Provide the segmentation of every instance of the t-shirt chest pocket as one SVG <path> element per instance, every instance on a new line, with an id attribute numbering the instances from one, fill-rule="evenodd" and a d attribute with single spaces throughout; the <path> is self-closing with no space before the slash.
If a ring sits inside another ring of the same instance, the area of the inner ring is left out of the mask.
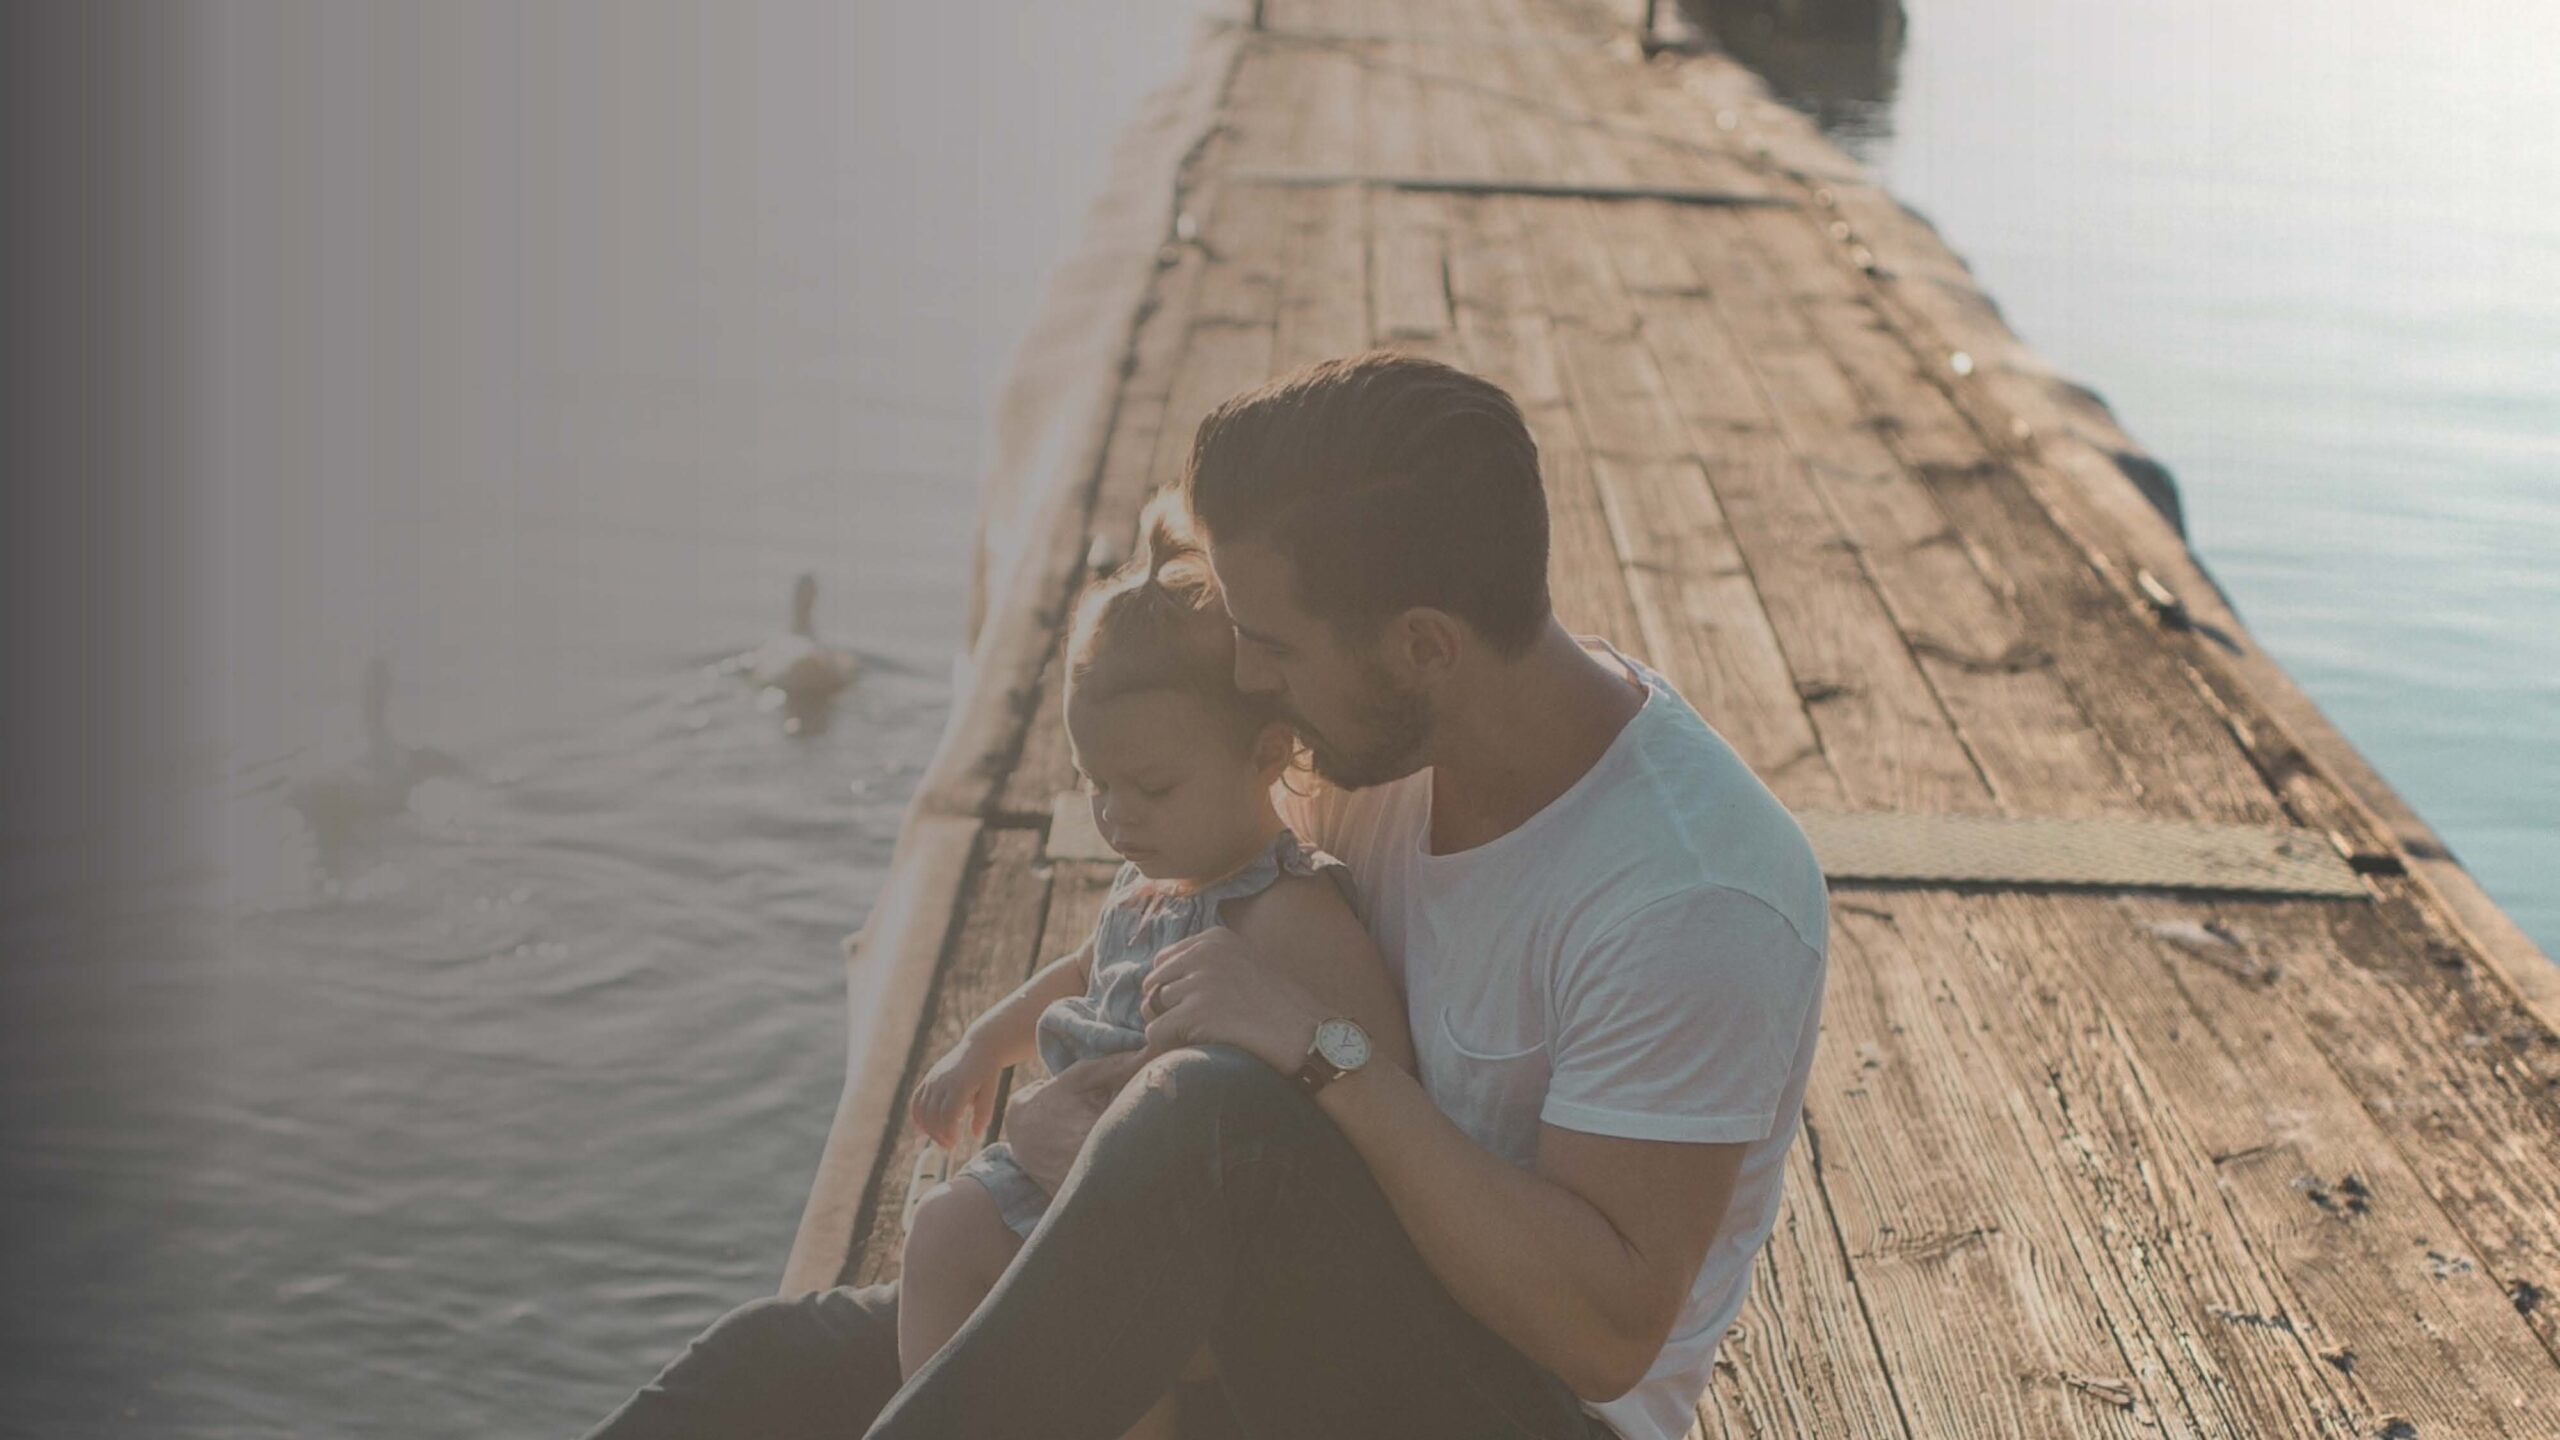
<path id="1" fill-rule="evenodd" d="M 1436 1043 L 1418 1050 L 1427 1089 L 1446 1114 L 1478 1143 L 1520 1167 L 1534 1165 L 1537 1123 L 1551 1075 L 1551 1059 L 1542 1015 L 1523 1015 L 1502 1004 L 1443 1002 L 1436 1005 Z"/>
<path id="2" fill-rule="evenodd" d="M 1461 1003 L 1452 1001 L 1439 1005 L 1443 1038 L 1458 1055 L 1482 1063 L 1503 1063 L 1544 1053 L 1547 1043 L 1536 1017 L 1507 1012 L 1499 1007 L 1478 1005 L 1463 1013 Z"/>

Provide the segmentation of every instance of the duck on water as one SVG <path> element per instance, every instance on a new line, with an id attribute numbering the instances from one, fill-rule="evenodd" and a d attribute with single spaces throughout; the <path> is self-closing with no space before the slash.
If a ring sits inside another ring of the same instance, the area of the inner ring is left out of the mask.
<path id="1" fill-rule="evenodd" d="M 823 644 L 814 636 L 813 619 L 817 583 L 813 574 L 803 572 L 793 587 L 790 631 L 767 642 L 752 656 L 748 678 L 759 688 L 762 708 L 785 710 L 785 732 L 797 734 L 812 726 L 834 697 L 853 681 L 859 662 L 855 653 Z"/>

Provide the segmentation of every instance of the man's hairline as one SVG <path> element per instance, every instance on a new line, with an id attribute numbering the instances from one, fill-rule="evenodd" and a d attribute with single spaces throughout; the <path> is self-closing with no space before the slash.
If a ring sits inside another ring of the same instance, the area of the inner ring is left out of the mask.
<path id="1" fill-rule="evenodd" d="M 1296 593 L 1300 581 L 1298 561 L 1271 537 L 1270 526 L 1253 533 L 1229 539 L 1229 548 L 1251 545 L 1267 551 L 1284 566 L 1290 602 L 1314 620 L 1336 647 L 1355 652 L 1375 645 L 1385 629 L 1402 611 L 1376 617 L 1364 636 L 1347 635 L 1342 621 L 1305 607 Z M 1296 649 L 1295 644 L 1246 625 L 1236 618 L 1229 600 L 1233 590 L 1218 573 L 1215 535 L 1202 525 L 1202 548 L 1210 567 L 1212 578 L 1232 628 L 1243 638 L 1269 648 Z M 1473 632 L 1477 639 L 1499 654 L 1513 659 L 1534 643 L 1535 632 L 1515 650 L 1504 647 L 1468 617 L 1441 606 L 1407 606 L 1434 610 Z M 1545 618 L 1555 617 L 1551 598 Z"/>

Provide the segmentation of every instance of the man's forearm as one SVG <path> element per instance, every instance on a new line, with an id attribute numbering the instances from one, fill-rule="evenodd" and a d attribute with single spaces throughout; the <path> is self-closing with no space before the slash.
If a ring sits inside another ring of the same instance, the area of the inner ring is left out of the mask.
<path id="1" fill-rule="evenodd" d="M 1598 1208 L 1558 1183 L 1510 1164 L 1478 1145 L 1441 1112 L 1415 1077 L 1391 1066 L 1373 1064 L 1319 1091 L 1318 1103 L 1359 1150 L 1423 1258 L 1455 1300 L 1475 1318 L 1588 1398 L 1615 1396 L 1650 1362 L 1661 1337 L 1646 1334 L 1638 1259 Z"/>

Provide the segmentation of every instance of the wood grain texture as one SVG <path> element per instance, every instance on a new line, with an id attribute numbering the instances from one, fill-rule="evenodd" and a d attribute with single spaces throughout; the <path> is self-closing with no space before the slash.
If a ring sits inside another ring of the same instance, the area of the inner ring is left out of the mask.
<path id="1" fill-rule="evenodd" d="M 1183 174 L 1182 207 L 1131 326 L 1078 544 L 1127 541 L 1146 495 L 1178 479 L 1201 416 L 1267 376 L 1376 343 L 1451 360 L 1506 388 L 1540 444 L 1557 614 L 1661 668 L 1781 799 L 1795 807 L 2302 824 L 2330 831 L 2373 872 L 2362 900 L 2250 899 L 2200 893 L 1835 885 L 1826 1019 L 1778 1225 L 1698 1411 L 1706 1435 L 2373 1436 L 2403 1422 L 2422 1435 L 2560 1435 L 2560 1244 L 2560 987 L 2527 974 L 2493 907 L 2266 659 L 2175 535 L 2108 458 L 2137 450 L 2099 403 L 2010 334 L 1957 255 L 1723 55 L 1638 61 L 1622 7 L 1591 0 L 1271 0 Z M 1054 642 L 1020 662 L 1019 739 L 961 908 L 901 1078 L 1014 976 L 1088 932 L 1111 868 L 1037 862 L 1038 828 L 1065 779 Z M 850 1089 L 830 1164 L 879 1142 L 867 1195 L 905 1172 L 883 1114 L 855 1113 Z M 1548 194 L 1419 191 L 1358 180 L 1386 174 L 1585 188 Z M 2215 633 L 2162 623 L 2137 578 L 2164 580 Z M 1775 204 L 1727 209 L 1644 197 L 1644 189 L 1754 194 Z M 803 1226 L 878 1225 L 876 1193 L 855 1216 L 838 1203 Z M 870 1236 L 850 1273 L 878 1275 L 894 1246 Z M 1277 172 L 1352 178 L 1286 186 L 1236 178 Z"/>
<path id="2" fill-rule="evenodd" d="M 904 1102 L 934 1063 L 950 1051 L 976 1018 L 1008 995 L 1051 956 L 1037 950 L 1049 901 L 1049 877 L 1034 867 L 1040 837 L 1026 828 L 982 832 L 961 906 L 962 921 L 945 950 L 922 1025 L 906 1053 L 895 1101 L 854 1233 L 860 1237 L 837 1283 L 868 1284 L 897 1275 L 904 1239 L 899 1222 L 916 1156 L 931 1143 L 905 1118 Z"/>

